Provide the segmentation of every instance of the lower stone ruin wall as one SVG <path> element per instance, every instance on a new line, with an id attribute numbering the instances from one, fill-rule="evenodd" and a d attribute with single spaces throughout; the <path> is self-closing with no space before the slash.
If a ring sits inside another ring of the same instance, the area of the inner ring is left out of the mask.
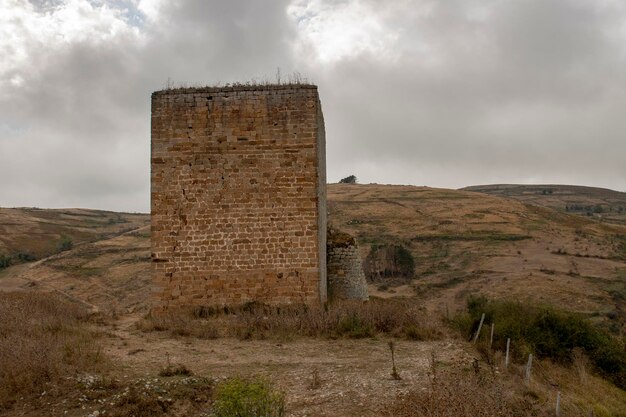
<path id="1" fill-rule="evenodd" d="M 363 270 L 361 259 L 356 241 L 352 236 L 334 229 L 329 229 L 327 237 L 327 264 L 328 296 L 331 301 L 351 299 L 354 300 L 368 300 L 369 298 L 366 279 Z"/>

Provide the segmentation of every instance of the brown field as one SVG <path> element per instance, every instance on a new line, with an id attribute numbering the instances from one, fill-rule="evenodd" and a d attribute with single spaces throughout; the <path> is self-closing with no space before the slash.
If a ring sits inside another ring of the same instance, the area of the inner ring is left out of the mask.
<path id="1" fill-rule="evenodd" d="M 461 190 L 471 191 L 520 200 L 526 203 L 551 208 L 556 210 L 584 216 L 596 218 L 597 220 L 612 223 L 626 225 L 626 193 L 603 188 L 567 185 L 530 185 L 497 184 L 493 185 L 482 185 L 466 187 Z"/>
<path id="2" fill-rule="evenodd" d="M 434 308 L 453 310 L 461 307 L 469 294 L 482 294 L 493 297 L 533 301 L 593 315 L 617 314 L 621 319 L 620 326 L 625 324 L 626 258 L 626 227 L 601 223 L 594 219 L 559 212 L 509 199 L 471 192 L 408 186 L 364 185 L 331 185 L 329 189 L 330 223 L 356 236 L 364 258 L 373 244 L 401 243 L 410 250 L 415 260 L 415 279 L 409 282 L 398 282 L 385 291 L 378 291 L 374 285 L 371 292 L 379 296 L 415 295 Z"/>
<path id="3" fill-rule="evenodd" d="M 0 254 L 8 255 L 27 254 L 38 259 L 58 253 L 58 246 L 62 236 L 68 236 L 75 245 L 105 239 L 140 227 L 149 224 L 151 218 L 146 214 L 134 214 L 82 209 L 50 209 L 28 208 L 0 208 Z"/>
<path id="4" fill-rule="evenodd" d="M 356 236 L 364 259 L 373 245 L 400 244 L 407 248 L 416 262 L 414 279 L 396 278 L 369 284 L 372 296 L 416 306 L 417 341 L 405 331 L 405 319 L 390 319 L 400 330 L 387 333 L 382 326 L 358 339 L 335 331 L 340 321 L 326 322 L 323 332 L 291 331 L 293 323 L 275 322 L 272 315 L 251 316 L 241 322 L 228 316 L 217 331 L 202 329 L 212 323 L 201 317 L 173 317 L 163 324 L 149 317 L 150 273 L 149 216 L 78 210 L 0 209 L 0 253 L 33 252 L 40 259 L 0 269 L 0 291 L 56 297 L 82 310 L 66 310 L 45 306 L 33 313 L 27 308 L 11 319 L 0 320 L 0 336 L 27 334 L 31 338 L 3 346 L 0 338 L 0 370 L 16 343 L 28 346 L 46 340 L 53 366 L 49 370 L 37 368 L 10 393 L 0 394 L 0 415 L 48 416 L 130 415 L 209 415 L 212 388 L 225 378 L 238 375 L 263 375 L 285 394 L 287 416 L 316 416 L 440 415 L 429 397 L 453 404 L 464 404 L 482 392 L 486 401 L 474 405 L 470 415 L 482 415 L 492 401 L 528 408 L 534 415 L 552 415 L 555 386 L 563 392 L 563 415 L 587 415 L 591 407 L 597 415 L 625 415 L 626 393 L 595 377 L 586 363 L 564 368 L 541 360 L 531 387 L 524 387 L 520 364 L 505 372 L 499 352 L 490 366 L 473 346 L 444 325 L 445 317 L 462 308 L 468 296 L 477 294 L 549 304 L 583 313 L 619 333 L 626 322 L 626 227 L 600 222 L 597 218 L 569 214 L 511 199 L 471 192 L 406 186 L 332 184 L 327 188 L 331 224 Z M 33 314 L 57 316 L 71 324 L 60 333 L 52 326 L 27 330 L 38 322 L 26 319 Z M 193 375 L 158 376 L 170 364 L 183 364 Z M 394 339 L 396 363 L 402 380 L 392 379 L 389 341 Z M 84 346 L 78 355 L 63 357 L 63 341 Z M 72 237 L 74 249 L 56 253 L 61 234 Z M 380 320 L 393 308 L 364 314 L 364 321 Z M 24 322 L 24 327 L 1 327 L 8 320 Z M 511 398 L 496 397 L 503 391 L 510 392 Z M 2 295 L 0 307 L 10 305 Z M 26 303 L 39 306 L 40 298 Z M 22 348 L 32 356 L 37 350 Z"/>

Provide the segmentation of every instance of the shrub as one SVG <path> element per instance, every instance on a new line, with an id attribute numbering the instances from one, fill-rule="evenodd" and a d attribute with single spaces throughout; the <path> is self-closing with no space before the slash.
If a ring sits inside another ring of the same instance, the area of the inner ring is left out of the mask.
<path id="1" fill-rule="evenodd" d="M 344 335 L 353 338 L 363 338 L 372 337 L 375 335 L 375 331 L 371 322 L 365 320 L 354 313 L 342 318 L 338 323 L 336 330 L 339 335 Z"/>
<path id="2" fill-rule="evenodd" d="M 281 417 L 285 415 L 285 403 L 284 396 L 281 392 L 274 390 L 268 382 L 260 378 L 249 379 L 236 377 L 227 380 L 221 383 L 216 387 L 213 408 L 213 416 L 218 417 Z"/>
<path id="3" fill-rule="evenodd" d="M 20 251 L 15 255 L 18 260 L 22 262 L 31 262 L 37 260 L 36 256 L 29 252 Z"/>
<path id="4" fill-rule="evenodd" d="M 1 254 L 0 255 L 0 269 L 6 268 L 10 266 L 11 264 L 11 257 L 7 255 Z"/>
<path id="5" fill-rule="evenodd" d="M 58 244 L 58 249 L 60 252 L 70 250 L 73 248 L 73 243 L 72 238 L 66 235 L 62 235 Z"/>
<path id="6" fill-rule="evenodd" d="M 181 364 L 169 364 L 169 362 L 166 366 L 159 371 L 159 376 L 163 377 L 182 376 L 188 376 L 192 375 L 192 371 L 188 369 L 185 365 Z"/>
<path id="7" fill-rule="evenodd" d="M 521 362 L 527 358 L 529 352 L 541 357 L 547 357 L 562 363 L 571 363 L 574 358 L 574 352 L 578 349 L 584 351 L 598 371 L 617 385 L 626 388 L 626 353 L 621 342 L 602 329 L 593 325 L 577 314 L 508 301 L 490 301 L 481 297 L 468 300 L 468 314 L 455 317 L 455 322 L 468 336 L 475 331 L 482 313 L 485 313 L 485 323 L 495 323 L 494 348 L 504 351 L 506 344 L 506 339 L 510 338 L 516 348 L 513 352 L 514 358 Z"/>
<path id="8" fill-rule="evenodd" d="M 351 175 L 349 176 L 344 178 L 339 181 L 339 183 L 348 184 L 355 184 L 357 183 L 357 179 L 355 175 Z"/>

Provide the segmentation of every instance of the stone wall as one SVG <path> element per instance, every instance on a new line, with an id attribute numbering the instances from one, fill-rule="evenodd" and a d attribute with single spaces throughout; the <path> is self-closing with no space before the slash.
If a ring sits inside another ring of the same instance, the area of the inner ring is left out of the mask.
<path id="1" fill-rule="evenodd" d="M 317 88 L 309 85 L 181 89 L 159 91 L 152 94 L 152 136 L 151 183 L 153 295 L 156 309 L 189 305 L 234 305 L 255 301 L 272 304 L 304 303 L 312 305 L 326 302 L 326 196 L 324 123 Z"/>
<path id="2" fill-rule="evenodd" d="M 329 299 L 334 300 L 350 299 L 357 300 L 365 300 L 369 299 L 367 285 L 362 265 L 358 247 L 356 241 L 351 235 L 330 228 L 328 233 L 327 248 L 328 287 Z"/>

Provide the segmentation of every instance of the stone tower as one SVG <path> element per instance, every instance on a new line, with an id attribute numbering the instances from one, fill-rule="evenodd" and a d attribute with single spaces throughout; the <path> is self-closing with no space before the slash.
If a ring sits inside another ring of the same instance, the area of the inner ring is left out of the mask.
<path id="1" fill-rule="evenodd" d="M 328 284 L 328 296 L 331 301 L 348 300 L 368 300 L 369 298 L 366 278 L 364 273 L 357 243 L 354 237 L 346 233 L 330 227 L 327 234 L 327 262 Z"/>
<path id="2" fill-rule="evenodd" d="M 325 136 L 323 116 L 316 85 L 274 85 L 173 89 L 155 92 L 152 96 L 151 204 L 152 231 L 153 299 L 156 310 L 192 305 L 217 306 L 242 304 L 251 301 L 273 304 L 303 303 L 316 306 L 326 301 L 326 215 Z"/>

